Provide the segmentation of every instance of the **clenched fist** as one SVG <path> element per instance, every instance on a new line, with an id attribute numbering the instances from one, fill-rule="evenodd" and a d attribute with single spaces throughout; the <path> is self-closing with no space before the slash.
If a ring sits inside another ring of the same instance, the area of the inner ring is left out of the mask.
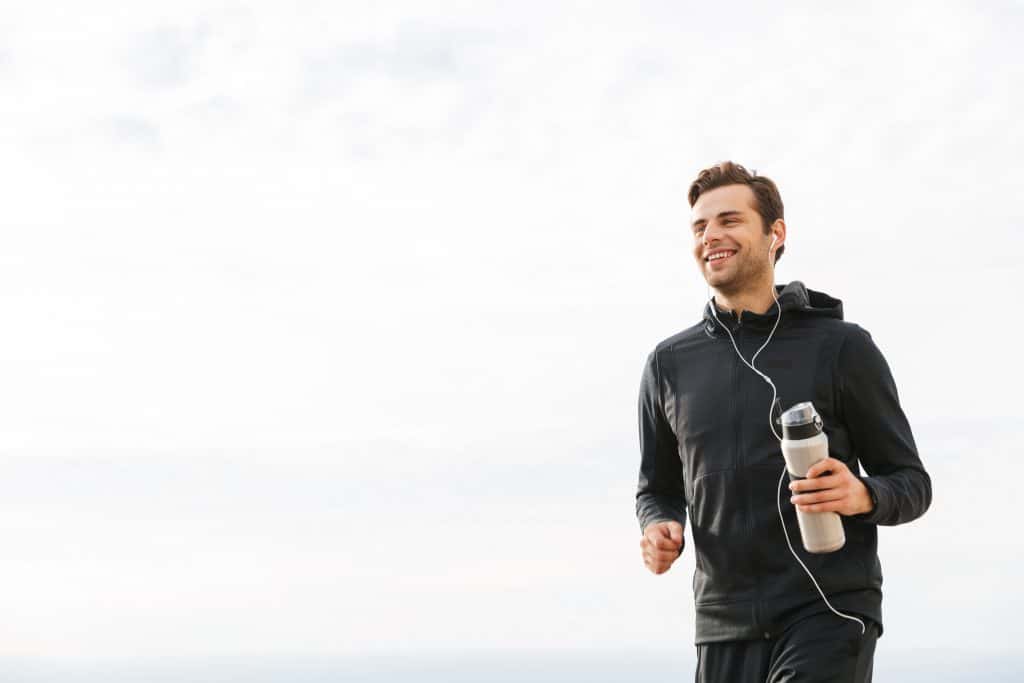
<path id="1" fill-rule="evenodd" d="M 644 563 L 650 571 L 656 574 L 661 574 L 667 571 L 675 560 L 681 555 L 684 543 L 682 526 L 679 522 L 671 521 L 649 523 L 645 528 L 640 543 Z"/>

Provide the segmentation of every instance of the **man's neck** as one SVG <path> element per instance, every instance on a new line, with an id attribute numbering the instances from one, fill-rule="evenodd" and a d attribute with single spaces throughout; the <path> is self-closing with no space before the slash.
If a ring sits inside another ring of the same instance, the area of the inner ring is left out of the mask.
<path id="1" fill-rule="evenodd" d="M 775 303 L 774 292 L 774 285 L 769 284 L 753 289 L 749 289 L 739 292 L 728 294 L 715 290 L 715 302 L 720 308 L 732 311 L 738 320 L 744 310 L 759 314 L 767 313 Z"/>

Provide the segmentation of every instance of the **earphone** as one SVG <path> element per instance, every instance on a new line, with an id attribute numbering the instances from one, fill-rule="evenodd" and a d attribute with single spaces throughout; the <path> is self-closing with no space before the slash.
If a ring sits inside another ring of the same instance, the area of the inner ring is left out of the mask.
<path id="1" fill-rule="evenodd" d="M 773 412 L 777 397 L 777 389 L 771 378 L 756 368 L 754 364 L 758 356 L 770 342 L 781 320 L 781 306 L 777 297 L 774 284 L 772 284 L 771 290 L 777 312 L 777 317 L 774 325 L 766 340 L 752 356 L 749 362 L 744 358 L 729 328 L 719 320 L 713 298 L 709 297 L 709 302 L 712 314 L 715 319 L 727 333 L 737 355 L 744 364 L 766 381 L 772 390 L 772 399 L 769 409 L 769 426 L 773 434 L 781 444 L 782 439 L 775 428 L 773 420 Z M 814 576 L 796 552 L 790 539 L 781 507 L 781 498 L 778 494 L 782 489 L 787 470 L 784 464 L 779 480 L 776 498 L 778 514 L 784 536 L 791 553 L 811 580 L 827 607 L 834 613 L 842 618 L 854 621 L 860 624 L 862 631 L 862 635 L 866 633 L 866 625 L 862 620 L 854 616 L 842 613 L 832 606 Z M 771 249 L 778 240 L 778 236 L 774 234 L 768 250 L 768 259 L 774 273 L 774 266 Z"/>

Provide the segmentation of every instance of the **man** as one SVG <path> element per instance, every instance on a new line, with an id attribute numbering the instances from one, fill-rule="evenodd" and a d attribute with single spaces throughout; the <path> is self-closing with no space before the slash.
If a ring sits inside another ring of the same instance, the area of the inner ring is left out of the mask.
<path id="1" fill-rule="evenodd" d="M 886 361 L 865 330 L 843 320 L 841 301 L 793 282 L 783 287 L 774 285 L 774 264 L 785 249 L 786 235 L 782 201 L 774 182 L 729 161 L 702 171 L 689 189 L 695 263 L 714 294 L 699 323 L 659 343 L 646 360 L 639 401 L 641 462 L 636 503 L 643 561 L 655 575 L 666 572 L 683 551 L 683 527 L 689 517 L 696 555 L 694 579 L 698 682 L 870 681 L 875 641 L 882 633 L 881 594 L 882 575 L 877 552 L 877 525 L 898 525 L 920 517 L 931 504 L 931 481 L 922 464 Z M 779 484 L 785 463 L 770 421 L 783 409 L 810 400 L 821 416 L 831 456 L 813 467 L 804 480 Z M 794 507 L 809 512 L 839 513 L 847 540 L 841 549 L 821 555 L 803 550 Z M 779 397 L 773 406 L 773 389 L 744 360 L 772 379 Z M 792 552 L 797 554 L 829 600 L 827 604 Z"/>

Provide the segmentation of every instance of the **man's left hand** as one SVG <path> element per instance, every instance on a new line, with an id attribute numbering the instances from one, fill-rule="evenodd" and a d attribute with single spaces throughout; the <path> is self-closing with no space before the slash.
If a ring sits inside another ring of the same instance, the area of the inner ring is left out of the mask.
<path id="1" fill-rule="evenodd" d="M 845 463 L 832 457 L 828 457 L 812 466 L 808 471 L 806 479 L 790 482 L 789 487 L 794 494 L 790 501 L 802 512 L 821 512 L 832 511 L 846 516 L 870 512 L 873 508 L 871 498 L 865 484 L 851 472 Z"/>

